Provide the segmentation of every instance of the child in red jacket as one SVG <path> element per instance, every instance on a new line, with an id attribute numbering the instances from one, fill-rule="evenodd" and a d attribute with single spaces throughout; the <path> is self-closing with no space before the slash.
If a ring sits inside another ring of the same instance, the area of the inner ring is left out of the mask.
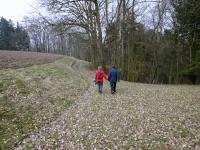
<path id="1" fill-rule="evenodd" d="M 95 78 L 95 83 L 97 84 L 97 88 L 100 94 L 101 92 L 102 94 L 103 84 L 103 79 L 105 78 L 107 81 L 108 79 L 103 70 L 101 66 L 100 65 L 96 71 Z"/>

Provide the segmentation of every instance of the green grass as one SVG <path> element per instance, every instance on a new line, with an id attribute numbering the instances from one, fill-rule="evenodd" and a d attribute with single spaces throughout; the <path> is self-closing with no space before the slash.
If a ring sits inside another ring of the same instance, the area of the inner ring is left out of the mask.
<path id="1" fill-rule="evenodd" d="M 176 121 L 172 120 L 172 124 L 175 129 L 176 129 L 176 133 L 180 135 L 182 138 L 195 139 L 195 135 L 185 127 L 182 125 L 185 123 L 182 122 L 181 124 L 178 120 Z"/>
<path id="2" fill-rule="evenodd" d="M 60 105 L 65 107 L 66 108 L 70 107 L 71 106 L 73 102 L 64 98 L 59 98 L 57 99 L 49 100 L 50 103 L 54 105 Z"/>
<path id="3" fill-rule="evenodd" d="M 7 86 L 6 85 L 5 87 L 3 82 L 0 82 L 0 92 L 2 92 L 6 90 Z"/>
<path id="4" fill-rule="evenodd" d="M 65 68 L 64 62 L 70 62 L 70 60 L 61 60 L 50 64 L 36 65 L 25 68 L 15 69 L 0 70 L 0 150 L 7 149 L 13 149 L 14 145 L 33 132 L 37 131 L 41 127 L 45 124 L 48 119 L 53 120 L 60 112 L 65 110 L 70 107 L 73 103 L 70 98 L 78 95 L 88 88 L 89 84 L 86 80 L 81 78 L 81 76 L 72 70 Z"/>
<path id="5" fill-rule="evenodd" d="M 8 76 L 8 77 L 5 75 L 1 75 L 1 72 L 0 75 L 1 76 L 0 83 L 0 93 L 2 93 L 6 91 L 9 87 L 11 84 L 12 86 L 12 81 L 13 79 L 12 78 Z"/>
<path id="6" fill-rule="evenodd" d="M 27 86 L 26 85 L 25 81 L 21 80 L 22 79 L 17 79 L 15 82 L 16 86 L 19 90 L 19 93 L 23 95 L 24 96 L 28 96 L 30 93 Z"/>
<path id="7" fill-rule="evenodd" d="M 25 82 L 19 79 L 18 79 L 15 81 L 17 88 L 21 89 L 26 88 Z"/>
<path id="8" fill-rule="evenodd" d="M 34 127 L 34 121 L 33 117 L 36 113 L 36 111 L 38 110 L 31 106 L 18 106 L 18 104 L 14 102 L 12 102 L 10 98 L 6 96 L 1 96 L 3 97 L 0 97 L 0 139 L 0 149 L 11 149 L 13 148 L 13 144 L 21 140 L 25 137 L 27 133 L 30 133 Z"/>
<path id="9" fill-rule="evenodd" d="M 53 78 L 53 77 L 56 78 L 64 78 L 69 77 L 70 73 L 69 71 L 62 68 L 57 67 L 59 66 L 53 65 L 44 65 L 38 66 L 34 65 L 36 66 L 31 67 L 25 71 L 28 75 L 33 74 L 30 76 L 36 76 L 41 78 L 42 79 L 46 78 L 47 76 Z"/>

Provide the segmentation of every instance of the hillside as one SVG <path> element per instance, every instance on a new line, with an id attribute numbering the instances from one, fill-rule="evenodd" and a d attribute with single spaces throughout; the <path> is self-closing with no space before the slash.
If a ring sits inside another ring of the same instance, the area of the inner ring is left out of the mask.
<path id="1" fill-rule="evenodd" d="M 10 51 L 0 50 L 0 69 L 7 68 L 20 68 L 30 66 L 36 64 L 43 64 L 53 62 L 58 59 L 62 58 L 64 56 L 60 55 L 49 54 L 33 52 L 14 51 Z"/>
<path id="2" fill-rule="evenodd" d="M 19 142 L 30 134 L 35 132 L 45 124 L 52 122 L 56 118 L 65 110 L 74 103 L 76 97 L 84 92 L 88 87 L 88 81 L 82 77 L 74 70 L 70 68 L 72 61 L 68 58 L 63 58 L 63 56 L 48 54 L 33 53 L 19 52 L 8 52 L 4 51 L 0 52 L 1 58 L 0 56 L 1 67 L 8 68 L 17 68 L 19 69 L 4 69 L 0 70 L 0 120 L 1 118 L 0 127 L 0 149 L 12 149 Z M 27 68 L 19 68 L 25 66 Z M 42 64 L 47 62 L 48 64 Z M 37 64 L 41 64 L 43 65 L 35 65 Z"/>
<path id="3" fill-rule="evenodd" d="M 105 82 L 103 95 L 98 94 L 93 83 L 94 72 L 87 69 L 88 63 L 69 57 L 65 57 L 52 63 L 40 65 L 34 65 L 29 67 L 16 69 L 4 69 L 0 70 L 0 89 L 1 93 L 0 98 L 0 110 L 1 122 L 0 139 L 1 149 L 35 149 L 87 149 L 122 149 L 126 150 L 133 149 L 200 149 L 200 86 L 178 85 L 157 85 L 133 83 L 122 81 L 118 84 L 118 89 L 115 95 L 110 95 L 109 83 Z"/>

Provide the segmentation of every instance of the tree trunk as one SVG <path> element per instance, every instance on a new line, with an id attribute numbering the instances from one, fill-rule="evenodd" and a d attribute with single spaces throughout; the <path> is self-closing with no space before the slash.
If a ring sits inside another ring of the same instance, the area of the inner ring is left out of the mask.
<path id="1" fill-rule="evenodd" d="M 100 60 L 100 62 L 99 63 L 104 66 L 105 64 L 104 57 L 104 53 L 102 39 L 102 35 L 101 22 L 99 9 L 98 2 L 97 0 L 95 2 L 96 19 L 97 29 L 98 34 L 97 32 L 97 43 L 98 49 L 100 56 L 99 54 Z"/>

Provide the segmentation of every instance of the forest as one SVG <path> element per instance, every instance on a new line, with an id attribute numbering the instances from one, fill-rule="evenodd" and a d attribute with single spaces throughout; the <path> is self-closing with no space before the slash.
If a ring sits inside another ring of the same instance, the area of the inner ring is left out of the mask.
<path id="1" fill-rule="evenodd" d="M 14 27 L 14 25 L 12 21 L 10 19 L 9 21 L 2 17 L 1 16 L 0 23 L 0 49 L 3 50 L 28 50 L 30 45 L 30 41 L 28 33 L 24 28 L 17 23 L 17 27 Z"/>
<path id="2" fill-rule="evenodd" d="M 94 67 L 102 65 L 105 70 L 114 65 L 118 68 L 122 79 L 127 81 L 158 84 L 200 84 L 200 4 L 200 0 L 107 0 L 39 0 L 38 2 L 41 8 L 45 9 L 48 14 L 38 13 L 36 17 L 30 16 L 25 17 L 23 21 L 19 23 L 14 27 L 12 21 L 1 18 L 0 25 L 0 49 L 5 50 L 17 50 L 32 51 L 48 53 L 57 53 L 75 57 L 79 59 L 90 61 Z"/>

